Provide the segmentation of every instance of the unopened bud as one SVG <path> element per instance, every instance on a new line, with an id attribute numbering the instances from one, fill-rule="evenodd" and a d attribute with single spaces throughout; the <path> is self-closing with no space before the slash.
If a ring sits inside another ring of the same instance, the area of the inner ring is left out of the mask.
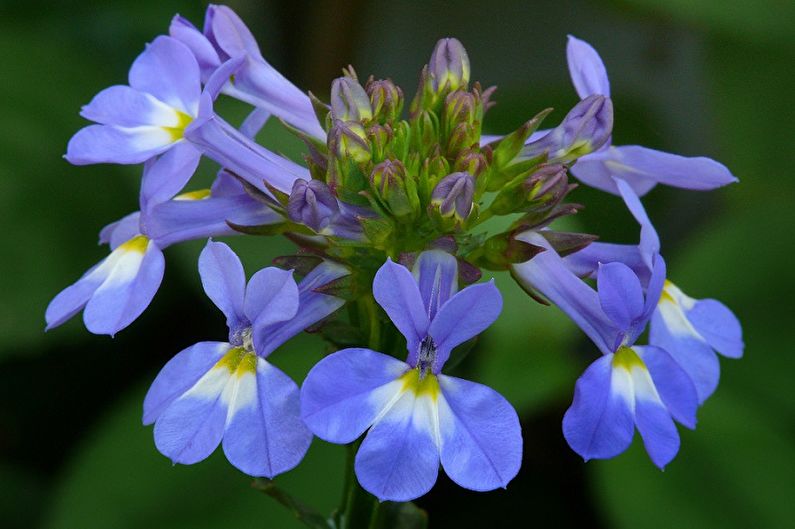
<path id="1" fill-rule="evenodd" d="M 568 114 L 560 125 L 538 140 L 527 145 L 522 150 L 520 155 L 524 158 L 532 158 L 547 152 L 549 161 L 556 162 L 565 162 L 572 161 L 599 148 L 609 140 L 612 131 L 613 119 L 613 108 L 610 98 L 600 95 L 592 95 L 579 102 Z"/>
<path id="2" fill-rule="evenodd" d="M 451 157 L 455 157 L 459 153 L 472 147 L 478 144 L 479 135 L 475 125 L 461 122 L 456 125 L 451 132 L 447 142 L 447 154 Z"/>
<path id="3" fill-rule="evenodd" d="M 470 75 L 470 65 L 467 53 L 460 41 L 454 38 L 445 38 L 438 41 L 432 53 L 429 64 L 429 71 L 432 76 L 432 84 L 434 92 L 451 91 L 467 87 Z"/>
<path id="4" fill-rule="evenodd" d="M 431 207 L 443 218 L 454 218 L 459 221 L 467 220 L 472 210 L 475 185 L 474 179 L 469 173 L 463 172 L 457 172 L 446 176 L 437 184 L 432 193 L 431 198 Z"/>
<path id="5" fill-rule="evenodd" d="M 367 121 L 373 118 L 373 114 L 370 99 L 364 89 L 357 80 L 347 76 L 335 79 L 332 83 L 331 90 L 331 112 L 332 116 L 335 120 L 348 121 Z"/>
<path id="6" fill-rule="evenodd" d="M 484 172 L 488 166 L 488 163 L 485 156 L 477 149 L 466 149 L 458 154 L 453 167 L 455 171 L 464 171 L 470 174 L 476 178 Z"/>
<path id="7" fill-rule="evenodd" d="M 443 111 L 446 127 L 448 131 L 456 125 L 460 123 L 466 123 L 471 125 L 479 121 L 478 110 L 479 103 L 475 95 L 469 92 L 457 90 L 447 95 Z"/>
<path id="8" fill-rule="evenodd" d="M 419 200 L 417 195 L 416 184 L 412 178 L 407 173 L 406 168 L 400 160 L 386 160 L 375 166 L 370 176 L 371 185 L 376 195 L 393 216 L 400 218 L 413 214 L 419 207 Z"/>
<path id="9" fill-rule="evenodd" d="M 348 158 L 357 163 L 364 163 L 369 161 L 372 155 L 370 146 L 367 139 L 367 134 L 361 123 L 355 122 L 347 122 L 337 121 L 332 128 L 331 133 L 331 140 L 335 146 L 336 153 L 339 157 Z"/>
<path id="10" fill-rule="evenodd" d="M 315 179 L 307 181 L 299 178 L 294 182 L 287 206 L 287 212 L 290 219 L 294 221 L 306 225 L 318 233 L 327 227 L 333 218 L 339 211 L 338 202 L 324 182 Z"/>
<path id="11" fill-rule="evenodd" d="M 558 203 L 568 191 L 568 180 L 565 166 L 558 164 L 542 165 L 538 170 L 524 179 L 501 190 L 489 207 L 490 211 L 497 215 L 505 215 L 519 211 L 527 211 L 531 209 L 547 209 Z"/>
<path id="12" fill-rule="evenodd" d="M 367 87 L 373 114 L 376 120 L 383 124 L 393 122 L 400 118 L 404 102 L 402 90 L 390 80 L 386 80 L 378 80 L 368 83 Z"/>

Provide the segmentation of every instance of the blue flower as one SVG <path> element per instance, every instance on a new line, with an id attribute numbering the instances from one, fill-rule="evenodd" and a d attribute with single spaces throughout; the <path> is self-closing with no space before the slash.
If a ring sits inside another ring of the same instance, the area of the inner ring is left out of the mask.
<path id="1" fill-rule="evenodd" d="M 206 459 L 221 443 L 228 461 L 248 475 L 270 478 L 293 468 L 300 462 L 311 442 L 312 435 L 300 419 L 299 388 L 289 377 L 266 360 L 269 354 L 288 339 L 335 311 L 344 303 L 341 299 L 314 292 L 316 288 L 348 273 L 344 267 L 329 263 L 320 264 L 297 286 L 290 272 L 271 267 L 258 271 L 246 284 L 243 266 L 232 250 L 223 243 L 209 242 L 200 256 L 199 269 L 205 292 L 226 317 L 229 334 L 228 342 L 200 342 L 182 351 L 166 364 L 154 381 L 144 401 L 143 424 L 155 423 L 154 436 L 157 449 L 176 463 L 191 464 Z"/>
<path id="2" fill-rule="evenodd" d="M 522 442 L 518 418 L 513 408 L 502 396 L 486 386 L 442 374 L 442 369 L 453 348 L 483 331 L 497 318 L 502 306 L 501 296 L 492 282 L 474 285 L 457 292 L 457 263 L 455 257 L 438 250 L 421 253 L 412 272 L 389 259 L 377 272 L 373 285 L 374 297 L 407 341 L 408 356 L 405 362 L 369 349 L 355 348 L 342 350 L 325 358 L 311 370 L 302 387 L 301 398 L 302 417 L 310 429 L 320 438 L 334 443 L 350 443 L 367 431 L 356 457 L 355 471 L 361 485 L 381 500 L 408 501 L 429 492 L 436 480 L 440 463 L 453 481 L 466 488 L 482 491 L 503 487 L 517 474 L 521 462 Z"/>
<path id="3" fill-rule="evenodd" d="M 638 337 L 644 331 L 660 297 L 665 279 L 665 263 L 660 255 L 653 256 L 652 267 L 645 291 L 640 278 L 625 264 L 617 262 L 598 265 L 596 291 L 571 272 L 562 260 L 541 235 L 528 233 L 520 237 L 530 243 L 543 246 L 547 249 L 528 262 L 515 266 L 514 272 L 521 282 L 541 292 L 577 323 L 604 355 L 590 365 L 576 383 L 574 401 L 563 418 L 563 434 L 572 449 L 587 460 L 613 457 L 625 451 L 631 443 L 635 428 L 639 431 L 647 451 L 655 465 L 662 468 L 670 462 L 678 451 L 680 441 L 674 420 L 690 428 L 695 428 L 698 403 L 696 389 L 689 375 L 666 350 L 659 347 L 634 345 Z"/>
<path id="4" fill-rule="evenodd" d="M 141 209 L 105 227 L 100 234 L 100 242 L 109 244 L 111 253 L 53 299 L 48 306 L 45 315 L 48 330 L 59 326 L 84 309 L 83 320 L 91 333 L 114 335 L 132 323 L 149 305 L 161 283 L 165 265 L 163 250 L 172 244 L 215 236 L 237 234 L 227 222 L 242 225 L 263 225 L 278 222 L 282 218 L 261 202 L 249 196 L 238 182 L 222 170 L 212 190 L 201 190 L 174 196 L 194 172 L 198 159 L 178 149 L 173 149 L 160 157 L 149 160 L 145 166 L 140 197 Z"/>
<path id="5" fill-rule="evenodd" d="M 618 195 L 614 177 L 626 180 L 637 194 L 641 196 L 650 190 L 658 183 L 693 190 L 710 190 L 738 181 L 727 168 L 718 162 L 706 157 L 686 157 L 634 145 L 613 147 L 608 140 L 601 149 L 581 157 L 571 169 L 572 173 L 585 184 Z M 605 67 L 598 53 L 587 43 L 570 35 L 567 47 L 567 58 L 572 81 L 579 96 L 584 100 L 595 95 L 610 96 L 610 86 Z"/>

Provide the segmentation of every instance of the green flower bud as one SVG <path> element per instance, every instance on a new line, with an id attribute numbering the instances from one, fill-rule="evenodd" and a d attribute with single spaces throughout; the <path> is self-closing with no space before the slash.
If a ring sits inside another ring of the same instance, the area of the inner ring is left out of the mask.
<path id="1" fill-rule="evenodd" d="M 497 215 L 505 215 L 519 211 L 546 211 L 559 203 L 569 190 L 566 167 L 559 164 L 551 164 L 542 166 L 529 176 L 519 179 L 506 187 L 496 196 L 488 210 Z"/>
<path id="2" fill-rule="evenodd" d="M 402 90 L 390 80 L 388 79 L 368 82 L 366 89 L 369 96 L 374 118 L 380 123 L 390 123 L 399 119 L 402 111 L 404 101 Z"/>
<path id="3" fill-rule="evenodd" d="M 366 132 L 361 123 L 355 122 L 350 122 L 336 121 L 330 133 L 330 141 L 333 145 L 337 156 L 341 158 L 346 158 L 360 164 L 370 161 L 372 155 Z"/>
<path id="4" fill-rule="evenodd" d="M 349 121 L 368 121 L 372 119 L 373 113 L 368 95 L 356 79 L 346 76 L 334 80 L 331 89 L 331 115 L 334 120 Z"/>
<path id="5" fill-rule="evenodd" d="M 408 175 L 404 164 L 398 160 L 385 160 L 373 168 L 370 177 L 371 186 L 375 194 L 394 217 L 401 218 L 413 215 L 419 208 L 419 199 L 417 195 L 416 183 L 412 177 Z"/>

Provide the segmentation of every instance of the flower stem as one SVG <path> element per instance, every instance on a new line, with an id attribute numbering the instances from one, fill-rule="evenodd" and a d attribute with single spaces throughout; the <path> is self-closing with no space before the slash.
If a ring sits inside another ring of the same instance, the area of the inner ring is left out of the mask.
<path id="1" fill-rule="evenodd" d="M 271 497 L 291 511 L 298 520 L 311 529 L 333 529 L 333 527 L 326 518 L 301 502 L 279 487 L 271 480 L 258 478 L 252 483 L 252 487 L 266 494 Z"/>

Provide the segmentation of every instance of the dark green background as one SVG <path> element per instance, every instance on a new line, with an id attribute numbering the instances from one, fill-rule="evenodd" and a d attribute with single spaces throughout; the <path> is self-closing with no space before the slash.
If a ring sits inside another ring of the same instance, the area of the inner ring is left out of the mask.
<path id="1" fill-rule="evenodd" d="M 663 474 L 652 465 L 637 441 L 629 452 L 613 460 L 585 464 L 565 446 L 559 427 L 577 376 L 598 352 L 555 309 L 536 306 L 505 277 L 498 278 L 506 300 L 505 311 L 460 369 L 464 376 L 489 384 L 512 400 L 523 418 L 525 445 L 524 469 L 506 490 L 480 495 L 457 488 L 445 478 L 419 503 L 430 510 L 432 528 L 495 526 L 659 528 L 785 528 L 795 524 L 795 352 L 793 348 L 793 164 L 795 69 L 795 4 L 782 0 L 621 0 L 317 2 L 231 2 L 259 38 L 265 56 L 297 84 L 325 96 L 329 81 L 349 62 L 363 75 L 391 76 L 410 93 L 436 39 L 450 35 L 460 38 L 469 50 L 475 80 L 498 85 L 497 106 L 487 117 L 488 132 L 505 132 L 546 106 L 556 106 L 555 121 L 576 101 L 564 61 L 567 32 L 589 41 L 600 51 L 610 73 L 616 113 L 615 143 L 636 143 L 689 155 L 709 155 L 727 164 L 742 183 L 708 194 L 657 188 L 645 201 L 661 233 L 672 279 L 694 297 L 718 297 L 734 309 L 743 322 L 747 347 L 743 361 L 724 361 L 720 389 L 700 411 L 697 431 L 684 431 L 681 453 Z M 4 247 L 0 261 L 0 526 L 60 528 L 287 528 L 297 525 L 218 454 L 194 467 L 174 467 L 154 449 L 149 428 L 140 425 L 141 403 L 148 384 L 166 360 L 194 341 L 224 338 L 223 320 L 202 294 L 194 267 L 201 242 L 168 249 L 165 284 L 146 314 L 114 340 L 87 334 L 79 319 L 44 335 L 43 312 L 50 298 L 106 253 L 95 242 L 100 227 L 136 208 L 139 167 L 72 167 L 61 159 L 68 138 L 83 124 L 77 110 L 104 86 L 124 83 L 130 63 L 152 37 L 165 31 L 175 11 L 201 23 L 204 3 L 183 1 L 127 0 L 100 2 L 0 2 L 0 222 Z M 343 450 L 316 440 L 304 464 L 277 481 L 327 511 L 338 498 Z M 616 198 L 579 188 L 573 198 L 588 205 L 573 223 L 608 240 L 634 242 L 638 230 Z M 319 342 L 305 335 L 275 354 L 272 360 L 298 379 L 323 354 Z M 290 247 L 273 239 L 232 240 L 251 272 Z M 271 126 L 262 137 L 272 146 L 293 154 L 296 145 Z M 226 104 L 233 121 L 242 115 L 240 105 Z"/>

